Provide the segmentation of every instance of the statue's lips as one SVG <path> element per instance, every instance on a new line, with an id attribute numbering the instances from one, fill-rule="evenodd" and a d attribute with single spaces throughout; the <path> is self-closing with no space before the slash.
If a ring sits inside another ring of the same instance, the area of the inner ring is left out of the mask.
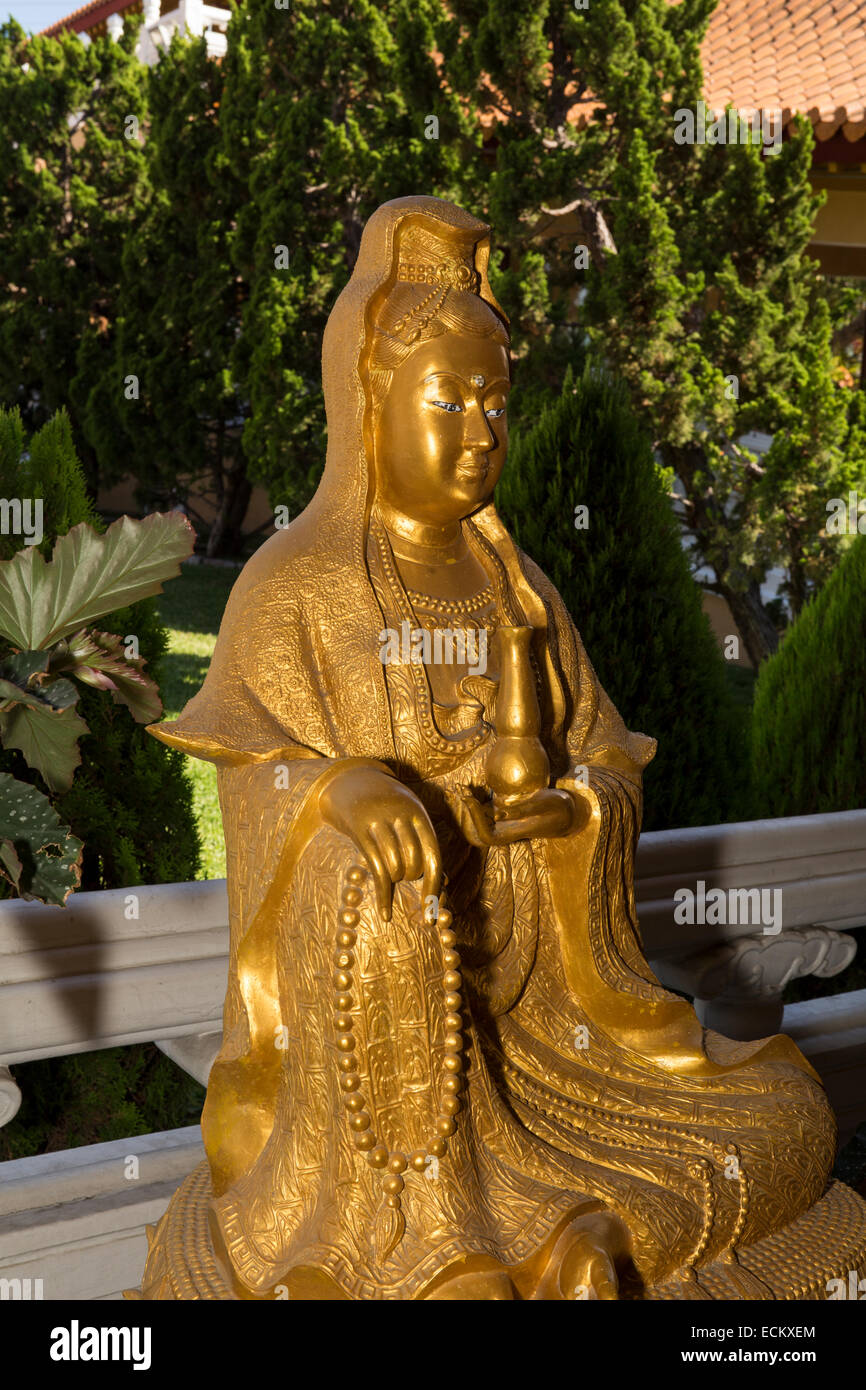
<path id="1" fill-rule="evenodd" d="M 483 479 L 487 475 L 490 466 L 488 460 L 485 459 L 481 460 L 468 460 L 458 465 L 455 471 L 458 476 L 473 480 Z"/>

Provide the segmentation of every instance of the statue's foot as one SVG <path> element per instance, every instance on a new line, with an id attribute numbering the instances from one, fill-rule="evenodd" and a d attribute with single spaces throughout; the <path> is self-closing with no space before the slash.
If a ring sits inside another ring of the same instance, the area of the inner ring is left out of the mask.
<path id="1" fill-rule="evenodd" d="M 508 1275 L 503 1272 L 491 1271 L 455 1274 L 438 1283 L 433 1291 L 426 1295 L 427 1300 L 482 1301 L 514 1300 L 515 1296 L 514 1286 Z"/>
<path id="2" fill-rule="evenodd" d="M 608 1250 L 590 1233 L 585 1232 L 576 1235 L 561 1263 L 558 1273 L 558 1281 L 561 1298 L 566 1301 L 579 1300 L 617 1300 L 619 1283 L 614 1261 Z"/>
<path id="3" fill-rule="evenodd" d="M 617 1300 L 619 1296 L 619 1280 L 616 1262 L 628 1254 L 629 1240 L 627 1229 L 618 1218 L 607 1212 L 597 1212 L 578 1217 L 565 1228 L 554 1246 L 543 1272 L 529 1297 L 534 1301 Z"/>

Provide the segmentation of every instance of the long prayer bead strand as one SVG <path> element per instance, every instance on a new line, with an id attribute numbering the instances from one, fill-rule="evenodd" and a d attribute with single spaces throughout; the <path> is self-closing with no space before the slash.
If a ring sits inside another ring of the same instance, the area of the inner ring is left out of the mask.
<path id="1" fill-rule="evenodd" d="M 445 1030 L 442 1091 L 433 1137 L 409 1156 L 396 1149 L 390 1149 L 373 1133 L 371 1116 L 361 1089 L 352 1014 L 355 959 L 354 953 L 366 872 L 362 865 L 351 866 L 343 891 L 334 958 L 335 1024 L 343 1100 L 356 1149 L 365 1154 L 367 1163 L 374 1169 L 385 1170 L 382 1182 L 383 1202 L 399 1219 L 397 1234 L 383 1258 L 399 1243 L 405 1225 L 401 1210 L 401 1196 L 405 1184 L 403 1175 L 409 1167 L 422 1174 L 431 1159 L 445 1157 L 449 1138 L 454 1134 L 460 1105 L 463 1039 L 462 1034 L 462 980 L 456 935 L 452 929 L 453 916 L 440 900 L 437 911 L 424 913 L 424 924 L 437 927 L 442 950 Z"/>

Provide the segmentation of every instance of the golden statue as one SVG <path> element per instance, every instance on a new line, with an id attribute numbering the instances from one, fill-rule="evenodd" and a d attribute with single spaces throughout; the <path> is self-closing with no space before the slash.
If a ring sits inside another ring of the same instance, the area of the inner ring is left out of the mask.
<path id="1" fill-rule="evenodd" d="M 660 987 L 643 957 L 632 891 L 643 773 L 655 741 L 628 731 L 598 682 L 560 595 L 505 531 L 491 499 L 507 453 L 508 324 L 488 285 L 489 228 L 457 207 L 430 197 L 405 197 L 381 206 L 366 226 L 357 265 L 329 318 L 322 355 L 329 444 L 323 480 L 309 507 L 254 554 L 233 589 L 205 684 L 177 721 L 150 729 L 167 744 L 217 764 L 226 842 L 231 941 L 222 1048 L 211 1072 L 202 1122 L 207 1160 L 181 1185 L 151 1239 L 140 1297 L 162 1299 L 322 1299 L 825 1298 L 828 1279 L 866 1271 L 866 1203 L 828 1176 L 834 1159 L 836 1126 L 817 1074 L 787 1037 L 737 1043 L 701 1027 L 688 1003 Z"/>

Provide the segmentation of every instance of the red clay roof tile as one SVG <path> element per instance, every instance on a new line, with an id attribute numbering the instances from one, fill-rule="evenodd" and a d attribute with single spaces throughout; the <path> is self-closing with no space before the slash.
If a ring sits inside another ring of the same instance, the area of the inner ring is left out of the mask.
<path id="1" fill-rule="evenodd" d="M 823 139 L 842 132 L 850 140 L 862 138 L 866 89 L 866 5 L 863 0 L 721 0 L 712 17 L 702 49 L 707 106 L 718 108 L 730 102 L 743 110 L 776 105 L 807 113 Z"/>
<path id="2" fill-rule="evenodd" d="M 72 11 L 62 19 L 40 31 L 43 36 L 58 36 L 63 30 L 70 29 L 76 32 L 81 32 L 102 21 L 112 13 L 121 13 L 133 4 L 136 0 L 90 0 L 90 2 Z"/>

